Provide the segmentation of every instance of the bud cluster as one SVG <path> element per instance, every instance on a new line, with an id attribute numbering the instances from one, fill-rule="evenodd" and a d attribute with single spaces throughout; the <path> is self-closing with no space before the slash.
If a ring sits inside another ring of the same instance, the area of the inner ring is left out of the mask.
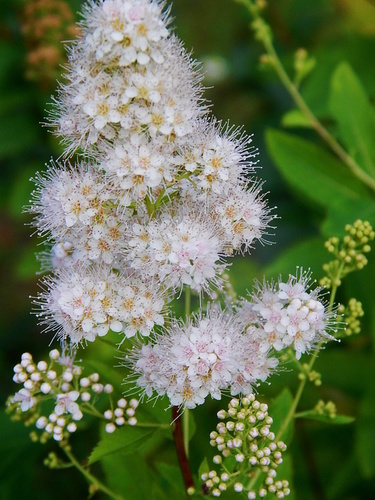
<path id="1" fill-rule="evenodd" d="M 335 403 L 331 401 L 326 402 L 326 404 L 323 400 L 319 400 L 314 409 L 319 415 L 322 415 L 327 416 L 333 420 L 336 416 L 337 411 Z"/>
<path id="2" fill-rule="evenodd" d="M 370 243 L 375 237 L 375 233 L 372 227 L 368 221 L 356 220 L 352 225 L 348 223 L 345 227 L 346 234 L 342 240 L 337 237 L 333 237 L 326 241 L 325 246 L 329 252 L 333 254 L 336 258 L 323 266 L 326 276 L 322 279 L 320 284 L 328 288 L 333 286 L 337 287 L 340 286 L 342 277 L 353 271 L 363 269 L 367 264 L 367 259 L 365 255 L 371 251 Z"/>
<path id="3" fill-rule="evenodd" d="M 224 491 L 231 487 L 236 492 L 246 493 L 249 499 L 262 498 L 268 493 L 273 493 L 278 498 L 283 498 L 290 493 L 288 481 L 276 480 L 276 469 L 283 461 L 282 454 L 286 449 L 285 442 L 277 441 L 275 435 L 271 430 L 272 419 L 268 413 L 268 406 L 256 400 L 254 395 L 250 394 L 239 399 L 234 398 L 230 401 L 227 411 L 221 409 L 218 413 L 218 418 L 223 421 L 217 425 L 216 431 L 210 433 L 210 444 L 221 453 L 213 457 L 213 462 L 221 466 L 221 474 L 214 470 L 203 473 L 201 477 L 203 483 L 202 490 L 217 497 Z M 262 484 L 255 489 L 249 477 L 253 477 L 256 471 L 264 476 Z"/>
<path id="4" fill-rule="evenodd" d="M 360 319 L 364 315 L 364 311 L 361 302 L 354 298 L 351 298 L 348 303 L 346 307 L 342 306 L 342 310 L 337 311 L 342 314 L 342 319 L 347 325 L 343 334 L 343 335 L 347 337 L 353 335 L 359 334 L 361 330 Z"/>
<path id="5" fill-rule="evenodd" d="M 129 403 L 123 398 L 118 401 L 115 409 L 101 413 L 96 407 L 101 394 L 106 394 L 109 399 L 110 407 L 114 407 L 111 396 L 114 390 L 112 384 L 102 384 L 98 373 L 93 373 L 88 376 L 82 376 L 82 368 L 74 364 L 74 356 L 62 354 L 56 349 L 50 351 L 48 361 L 43 360 L 35 363 L 30 353 L 23 353 L 20 362 L 14 368 L 14 382 L 24 385 L 21 389 L 8 399 L 8 411 L 12 416 L 14 420 L 23 420 L 26 426 L 34 425 L 39 432 L 35 431 L 31 433 L 31 439 L 44 443 L 51 438 L 59 442 L 66 442 L 71 434 L 77 430 L 77 422 L 82 420 L 84 413 L 90 414 L 107 421 L 106 432 L 113 432 L 117 427 L 125 424 L 132 425 L 136 424 L 135 410 L 139 402 L 133 398 Z"/>

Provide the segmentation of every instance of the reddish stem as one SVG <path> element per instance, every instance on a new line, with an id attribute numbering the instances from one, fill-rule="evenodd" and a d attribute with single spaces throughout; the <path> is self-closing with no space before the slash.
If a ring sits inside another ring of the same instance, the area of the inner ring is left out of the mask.
<path id="1" fill-rule="evenodd" d="M 189 488 L 194 488 L 194 483 L 190 468 L 190 464 L 185 452 L 181 419 L 181 415 L 177 406 L 172 406 L 172 420 L 174 424 L 173 436 L 176 448 L 177 455 L 180 467 L 185 485 L 186 490 L 189 490 Z"/>

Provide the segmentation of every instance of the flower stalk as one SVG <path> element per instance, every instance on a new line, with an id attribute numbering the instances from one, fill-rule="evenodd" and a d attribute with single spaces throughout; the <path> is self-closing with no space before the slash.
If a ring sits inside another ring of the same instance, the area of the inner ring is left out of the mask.
<path id="1" fill-rule="evenodd" d="M 362 183 L 375 192 L 375 179 L 366 173 L 355 160 L 337 141 L 333 135 L 329 132 L 313 113 L 302 96 L 297 86 L 288 75 L 273 45 L 271 30 L 260 14 L 262 7 L 258 7 L 256 3 L 265 3 L 251 0 L 234 0 L 245 6 L 250 13 L 254 20 L 251 26 L 255 33 L 255 38 L 262 43 L 266 51 L 267 56 L 264 58 L 267 62 L 276 72 L 282 83 L 292 98 L 297 107 L 307 119 L 311 126 L 335 154 Z"/>

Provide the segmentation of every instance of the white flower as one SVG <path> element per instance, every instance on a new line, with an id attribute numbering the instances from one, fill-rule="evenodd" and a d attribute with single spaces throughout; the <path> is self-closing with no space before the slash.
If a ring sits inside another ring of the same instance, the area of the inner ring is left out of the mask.
<path id="1" fill-rule="evenodd" d="M 133 349 L 128 358 L 133 370 L 141 375 L 137 378 L 137 384 L 149 398 L 155 390 L 159 396 L 167 395 L 171 404 L 188 408 L 192 408 L 203 403 L 208 394 L 215 399 L 221 399 L 222 392 L 229 391 L 233 394 L 252 391 L 252 386 L 258 379 L 265 380 L 276 363 L 267 359 L 267 355 L 259 353 L 258 345 L 249 334 L 243 334 L 240 325 L 232 314 L 210 306 L 205 316 L 201 315 L 185 325 L 175 320 L 163 335 L 159 335 L 148 345 Z"/>
<path id="2" fill-rule="evenodd" d="M 22 412 L 26 412 L 27 411 L 36 405 L 37 401 L 37 399 L 31 395 L 30 391 L 24 388 L 22 388 L 13 396 L 12 401 L 14 403 L 19 403 L 20 408 Z"/>
<path id="3" fill-rule="evenodd" d="M 74 420 L 80 420 L 83 416 L 78 404 L 75 402 L 79 396 L 79 391 L 71 391 L 66 394 L 57 394 L 56 399 L 57 403 L 56 403 L 54 411 L 57 416 L 59 416 L 65 413 L 71 413 Z"/>
<path id="4" fill-rule="evenodd" d="M 188 285 L 194 290 L 199 291 L 203 290 L 208 291 L 210 283 L 217 284 L 217 276 L 223 268 L 221 255 L 222 251 L 215 224 L 201 212 L 201 213 L 184 205 L 176 214 L 163 213 L 161 220 L 152 220 L 145 228 L 136 223 L 132 229 L 134 236 L 129 240 L 129 244 L 132 249 L 129 256 L 129 263 L 132 267 L 149 276 L 156 277 L 168 288 L 179 289 L 184 285 Z"/>
<path id="5" fill-rule="evenodd" d="M 82 25 L 82 38 L 69 50 L 68 84 L 62 86 L 51 121 L 69 147 L 69 152 L 80 148 L 91 150 L 97 145 L 101 149 L 118 138 L 129 138 L 130 131 L 147 131 L 152 138 L 158 135 L 183 137 L 192 131 L 194 121 L 205 109 L 197 103 L 201 92 L 197 84 L 199 80 L 194 64 L 186 54 L 177 38 L 170 36 L 166 27 L 168 20 L 162 11 L 162 3 L 146 0 L 108 0 L 104 2 L 92 2 L 84 10 L 85 19 Z"/>
<path id="6" fill-rule="evenodd" d="M 65 272 L 57 274 L 54 278 L 46 278 L 44 284 L 47 290 L 40 295 L 37 302 L 41 307 L 42 324 L 47 324 L 46 330 L 55 330 L 62 339 L 69 338 L 73 345 L 85 341 L 93 342 L 97 336 L 105 336 L 111 328 L 115 332 L 122 332 L 128 337 L 133 336 L 138 332 L 142 335 L 149 335 L 155 324 L 163 325 L 163 317 L 161 313 L 164 307 L 163 295 L 154 282 L 143 283 L 136 275 L 128 278 L 117 274 L 107 268 L 94 267 L 89 270 L 82 268 L 70 273 Z"/>
<path id="7" fill-rule="evenodd" d="M 332 328 L 333 313 L 327 311 L 325 303 L 321 301 L 319 296 L 321 289 L 310 290 L 311 272 L 304 273 L 302 270 L 295 276 L 290 275 L 287 283 L 282 283 L 281 278 L 277 284 L 269 284 L 265 282 L 262 288 L 259 284 L 257 291 L 253 294 L 250 303 L 243 302 L 242 307 L 238 310 L 239 319 L 243 324 L 256 325 L 263 333 L 260 337 L 260 351 L 265 352 L 272 348 L 278 351 L 292 345 L 296 353 L 297 360 L 304 353 L 312 349 L 318 342 L 334 338 L 329 333 Z"/>

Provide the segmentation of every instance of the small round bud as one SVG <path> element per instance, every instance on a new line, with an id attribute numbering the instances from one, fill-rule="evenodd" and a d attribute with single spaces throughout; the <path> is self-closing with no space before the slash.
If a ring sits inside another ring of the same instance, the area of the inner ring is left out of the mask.
<path id="1" fill-rule="evenodd" d="M 98 394 L 102 393 L 104 388 L 103 384 L 99 383 L 93 383 L 92 388 L 93 392 L 97 393 Z"/>
<path id="2" fill-rule="evenodd" d="M 47 370 L 48 366 L 46 362 L 44 361 L 40 361 L 39 363 L 38 361 L 37 367 L 39 371 L 44 372 Z"/>
<path id="3" fill-rule="evenodd" d="M 50 359 L 55 360 L 59 359 L 60 357 L 60 352 L 56 349 L 54 349 L 50 351 L 49 355 Z"/>
<path id="4" fill-rule="evenodd" d="M 125 408 L 127 406 L 127 402 L 126 399 L 123 398 L 119 400 L 118 399 L 117 406 L 120 408 Z"/>
<path id="5" fill-rule="evenodd" d="M 226 424 L 226 429 L 227 427 L 228 431 L 232 432 L 234 430 L 235 426 L 234 422 L 232 421 L 228 421 Z"/>
<path id="6" fill-rule="evenodd" d="M 106 410 L 104 413 L 104 418 L 108 420 L 111 420 L 113 416 L 113 412 L 110 410 Z"/>
<path id="7" fill-rule="evenodd" d="M 58 426 L 63 427 L 65 426 L 65 422 L 66 423 L 64 418 L 63 417 L 59 417 L 56 422 Z"/>
<path id="8" fill-rule="evenodd" d="M 98 373 L 94 373 L 90 375 L 89 378 L 91 382 L 96 383 L 99 381 L 99 375 Z"/>
<path id="9" fill-rule="evenodd" d="M 81 394 L 81 399 L 83 402 L 87 402 L 90 401 L 91 397 L 91 394 L 88 392 L 84 392 L 82 393 Z"/>
<path id="10" fill-rule="evenodd" d="M 242 492 L 243 488 L 243 484 L 238 482 L 234 484 L 234 490 L 237 492 Z"/>
<path id="11" fill-rule="evenodd" d="M 44 429 L 48 423 L 48 419 L 44 416 L 41 417 L 37 419 L 36 424 L 35 424 L 38 429 Z"/>
<path id="12" fill-rule="evenodd" d="M 24 384 L 24 388 L 28 390 L 32 390 L 33 389 L 35 385 L 33 381 L 31 379 L 27 379 L 29 380 L 26 380 Z"/>
<path id="13" fill-rule="evenodd" d="M 73 422 L 72 422 L 68 424 L 67 429 L 69 433 L 74 433 L 77 429 L 77 425 Z"/>
<path id="14" fill-rule="evenodd" d="M 40 373 L 39 372 L 35 372 L 30 375 L 30 379 L 34 382 L 39 382 L 41 379 L 42 378 Z"/>
<path id="15" fill-rule="evenodd" d="M 80 379 L 79 383 L 82 388 L 86 388 L 90 386 L 90 382 L 89 378 L 85 377 L 84 377 Z"/>
<path id="16" fill-rule="evenodd" d="M 105 431 L 110 434 L 114 432 L 115 432 L 116 428 L 115 424 L 113 423 L 107 423 L 105 427 Z"/>
<path id="17" fill-rule="evenodd" d="M 47 372 L 47 378 L 50 380 L 55 380 L 57 376 L 57 373 L 53 370 L 51 370 Z"/>
<path id="18" fill-rule="evenodd" d="M 217 417 L 222 420 L 226 418 L 227 416 L 227 412 L 224 410 L 219 410 L 217 413 Z"/>

